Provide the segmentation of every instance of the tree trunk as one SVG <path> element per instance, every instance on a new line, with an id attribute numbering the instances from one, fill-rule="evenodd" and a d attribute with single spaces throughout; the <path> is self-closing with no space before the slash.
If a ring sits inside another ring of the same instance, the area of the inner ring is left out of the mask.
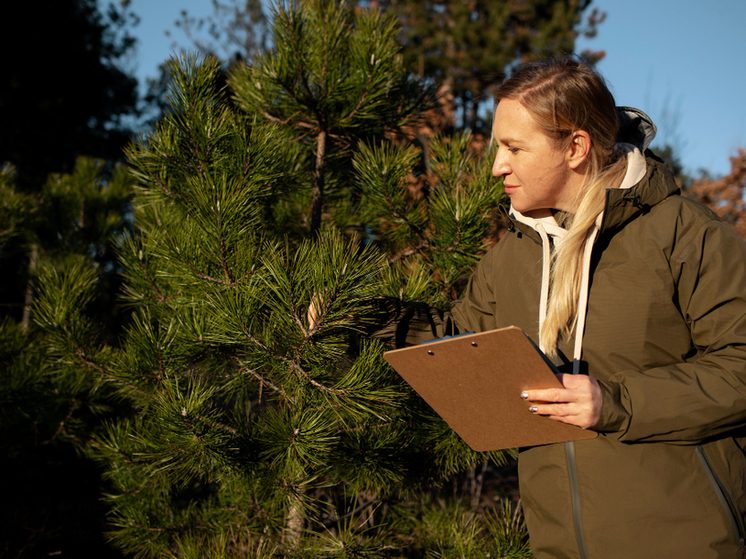
<path id="1" fill-rule="evenodd" d="M 285 520 L 285 524 L 283 536 L 284 542 L 287 550 L 294 550 L 299 547 L 303 529 L 304 521 L 300 505 L 298 502 L 292 502 L 288 510 Z"/>
<path id="2" fill-rule="evenodd" d="M 31 247 L 31 251 L 28 269 L 28 275 L 27 286 L 25 294 L 23 313 L 21 325 L 22 331 L 25 335 L 27 333 L 30 321 L 31 307 L 33 301 L 34 281 L 35 273 L 38 257 L 38 245 L 34 243 Z"/>
<path id="3" fill-rule="evenodd" d="M 476 472 L 476 467 L 470 469 L 469 473 L 470 491 L 471 498 L 470 500 L 471 510 L 475 511 L 479 508 L 484 482 L 485 473 L 489 465 L 489 460 L 485 459 L 482 463 L 479 473 Z"/>

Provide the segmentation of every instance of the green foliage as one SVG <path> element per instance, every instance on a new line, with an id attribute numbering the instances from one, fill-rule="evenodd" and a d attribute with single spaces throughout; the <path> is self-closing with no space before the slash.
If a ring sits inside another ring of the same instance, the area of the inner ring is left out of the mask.
<path id="1" fill-rule="evenodd" d="M 43 368 L 44 354 L 35 338 L 29 339 L 19 324 L 6 317 L 0 321 L 0 432 L 7 447 L 12 448 L 27 441 L 40 437 L 45 441 L 54 434 L 51 420 L 48 425 L 44 420 L 50 417 L 57 419 L 57 414 L 62 406 L 60 401 L 53 397 L 53 388 L 47 381 Z"/>
<path id="2" fill-rule="evenodd" d="M 121 165 L 115 166 L 107 178 L 104 161 L 82 156 L 77 161 L 71 174 L 51 174 L 43 189 L 43 205 L 41 209 L 43 217 L 37 228 L 38 235 L 46 253 L 52 258 L 67 254 L 85 255 L 102 265 L 113 260 L 114 247 L 119 234 L 128 229 L 127 216 L 131 194 L 131 180 L 127 169 Z"/>
<path id="3" fill-rule="evenodd" d="M 418 107 L 424 93 L 415 83 L 411 83 L 404 73 L 395 39 L 397 29 L 394 20 L 375 10 L 364 10 L 354 13 L 346 2 L 331 2 L 327 0 L 303 2 L 299 12 L 282 3 L 276 5 L 273 16 L 272 37 L 273 49 L 259 55 L 252 65 L 241 64 L 234 69 L 229 80 L 239 106 L 249 114 L 258 114 L 271 121 L 301 131 L 313 142 L 318 131 L 323 130 L 340 139 L 339 147 L 348 147 L 351 141 L 404 123 Z"/>
<path id="4" fill-rule="evenodd" d="M 0 171 L 0 256 L 5 256 L 3 253 L 10 241 L 19 237 L 29 225 L 36 210 L 36 205 L 30 196 L 17 191 L 14 184 L 15 169 L 10 165 L 6 165 Z"/>
<path id="5" fill-rule="evenodd" d="M 111 301 L 117 284 L 118 267 L 113 250 L 121 233 L 132 226 L 127 217 L 130 195 L 129 176 L 123 167 L 109 168 L 100 161 L 81 156 L 70 174 L 50 176 L 42 191 L 34 197 L 16 192 L 13 169 L 6 167 L 0 179 L 3 201 L 0 210 L 0 258 L 6 271 L 0 290 L 2 298 L 0 325 L 0 399 L 3 411 L 0 420 L 0 439 L 4 442 L 3 470 L 17 482 L 7 494 L 7 513 L 1 518 L 3 550 L 13 556 L 22 549 L 34 555 L 59 544 L 74 555 L 81 547 L 98 553 L 105 545 L 87 531 L 101 521 L 95 508 L 97 473 L 75 453 L 81 453 L 102 419 L 115 412 L 117 404 L 108 388 L 105 366 L 116 355 L 110 344 L 118 316 Z M 79 506 L 83 512 L 62 514 L 58 511 L 77 511 Z"/>
<path id="6" fill-rule="evenodd" d="M 428 124 L 439 131 L 459 129 L 489 136 L 489 106 L 493 89 L 519 63 L 572 52 L 577 36 L 594 37 L 606 14 L 592 8 L 590 0 L 535 0 L 520 2 L 465 2 L 461 0 L 441 0 L 430 2 L 411 0 L 365 0 L 354 2 L 336 2 L 345 9 L 354 7 L 366 17 L 377 17 L 380 10 L 387 20 L 397 19 L 396 37 L 399 49 L 397 54 L 406 73 L 425 79 L 441 93 L 443 113 Z M 253 61 L 262 51 L 256 47 L 265 40 L 266 21 L 258 2 L 213 1 L 213 15 L 199 20 L 184 14 L 178 24 L 199 52 L 212 53 L 222 50 L 228 53 L 227 59 Z M 332 56 L 326 58 L 333 64 L 338 55 L 347 55 L 343 49 L 335 50 L 345 39 L 337 40 L 345 31 L 332 29 L 325 33 L 302 35 L 303 24 L 287 28 L 285 15 L 294 16 L 294 7 L 301 3 L 310 13 L 318 7 L 329 12 L 333 3 L 316 1 L 298 2 L 285 1 L 276 5 L 273 17 L 275 24 L 271 40 L 276 52 L 286 51 L 279 67 L 297 69 L 298 73 L 287 72 L 291 84 L 305 74 L 309 61 L 317 61 L 327 50 Z M 586 52 L 581 55 L 592 63 L 603 57 L 604 52 Z M 289 120 L 308 118 L 309 112 L 287 113 Z M 203 29 L 202 38 L 195 32 Z M 307 80 L 310 87 L 317 82 Z"/>
<path id="7" fill-rule="evenodd" d="M 671 143 L 667 143 L 662 146 L 653 146 L 653 149 L 658 157 L 660 157 L 671 171 L 680 187 L 685 191 L 690 185 L 695 180 L 684 172 L 684 167 L 676 148 Z"/>
<path id="8" fill-rule="evenodd" d="M 35 324 L 25 320 L 18 322 L 9 315 L 3 318 L 0 339 L 3 348 L 3 390 L 6 413 L 16 418 L 33 417 L 38 434 L 33 438 L 49 441 L 59 439 L 81 444 L 87 437 L 92 417 L 108 411 L 111 407 L 96 395 L 104 382 L 90 359 L 107 362 L 111 349 L 100 345 L 102 334 L 101 315 L 112 313 L 100 291 L 113 272 L 113 249 L 117 236 L 127 224 L 124 215 L 129 199 L 129 185 L 126 171 L 118 166 L 109 180 L 102 179 L 103 163 L 89 158 L 80 158 L 72 175 L 51 175 L 38 201 L 14 191 L 11 170 L 7 168 L 0 181 L 0 186 L 4 191 L 2 214 L 7 252 L 0 251 L 0 257 L 12 257 L 15 250 L 30 250 L 34 255 L 31 262 L 28 295 L 33 293 L 34 281 L 37 285 L 36 300 L 26 302 L 29 311 L 33 305 Z M 4 426 L 16 430 L 18 425 L 10 419 Z"/>
<path id="9" fill-rule="evenodd" d="M 279 551 L 289 556 L 391 556 L 393 525 L 383 503 L 438 484 L 446 477 L 478 463 L 483 457 L 472 451 L 403 384 L 382 359 L 383 347 L 364 336 L 375 323 L 370 298 L 382 293 L 386 258 L 379 249 L 329 229 L 314 239 L 274 240 L 264 229 L 266 216 L 275 216 L 273 190 L 295 184 L 289 176 L 294 148 L 272 137 L 277 128 L 241 116 L 213 86 L 218 66 L 213 60 L 173 62 L 172 108 L 153 133 L 130 148 L 129 155 L 138 181 L 134 209 L 139 234 L 120 243 L 126 282 L 124 299 L 134 310 L 120 351 L 104 357 L 98 369 L 108 389 L 132 411 L 130 418 L 112 419 L 90 445 L 90 454 L 105 466 L 113 524 L 112 542 L 138 557 L 187 556 L 203 545 L 227 556 Z M 468 255 L 483 248 L 483 236 L 471 230 L 485 224 L 494 195 L 473 174 L 476 167 L 462 139 L 456 156 L 447 145 L 433 151 L 433 166 L 442 175 L 432 193 L 421 229 L 428 232 L 436 249 L 441 248 L 429 220 L 449 220 L 448 212 L 464 212 L 466 224 L 450 232 L 446 253 Z M 47 324 L 66 319 L 57 350 L 60 364 L 77 345 L 69 341 L 86 335 L 86 323 L 55 315 L 53 310 L 40 305 L 39 317 Z M 346 504 L 364 497 L 365 507 L 376 511 L 361 529 L 358 512 L 345 517 Z M 399 168 L 400 178 L 410 174 L 415 159 L 410 155 Z M 466 198 L 470 192 L 483 207 L 478 212 Z M 63 285 L 64 281 L 45 277 L 44 285 Z M 83 298 L 86 277 L 76 280 Z M 365 163 L 371 176 L 378 161 Z"/>
<path id="10" fill-rule="evenodd" d="M 422 520 L 421 528 L 424 532 L 422 539 L 427 542 L 433 541 L 435 549 L 427 555 L 435 559 L 457 559 L 465 557 L 481 559 L 493 558 L 514 559 L 528 559 L 532 556 L 527 541 L 527 534 L 520 509 L 513 506 L 507 499 L 503 499 L 495 508 L 487 510 L 481 518 L 460 506 L 431 509 Z"/>

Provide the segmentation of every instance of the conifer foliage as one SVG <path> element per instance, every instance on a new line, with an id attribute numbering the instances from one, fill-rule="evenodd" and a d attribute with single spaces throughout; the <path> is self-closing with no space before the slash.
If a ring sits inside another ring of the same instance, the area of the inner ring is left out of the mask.
<path id="1" fill-rule="evenodd" d="M 376 0 L 386 11 L 396 13 L 401 24 L 400 43 L 403 47 L 405 65 L 412 73 L 434 79 L 451 98 L 458 115 L 458 128 L 471 130 L 475 134 L 489 135 L 490 121 L 484 103 L 490 99 L 495 87 L 519 64 L 573 51 L 575 40 L 579 35 L 593 36 L 605 16 L 592 7 L 585 21 L 582 21 L 591 4 L 590 0 L 533 0 L 493 2 L 456 0 L 435 0 L 427 2 L 416 0 Z M 603 53 L 585 52 L 583 56 L 594 61 L 603 57 Z"/>
<path id="2" fill-rule="evenodd" d="M 348 10 L 342 2 L 315 1 L 276 9 L 273 50 L 230 76 L 229 90 L 218 89 L 220 66 L 215 59 L 184 58 L 170 62 L 169 110 L 153 131 L 127 150 L 136 183 L 133 210 L 136 232 L 119 238 L 119 262 L 125 271 L 122 301 L 132 312 L 119 346 L 107 345 L 94 334 L 84 312 L 95 288 L 95 274 L 77 267 L 49 273 L 42 282 L 35 315 L 60 375 L 93 379 L 87 390 L 106 395 L 119 411 L 93 432 L 85 451 L 103 467 L 112 541 L 120 550 L 137 557 L 448 557 L 529 556 L 518 510 L 507 504 L 482 517 L 457 499 L 436 500 L 431 492 L 456 473 L 480 464 L 505 462 L 504 453 L 484 455 L 471 451 L 398 377 L 383 360 L 383 346 L 368 335 L 377 325 L 375 299 L 384 295 L 446 303 L 457 295 L 470 266 L 485 248 L 499 198 L 487 164 L 469 150 L 469 137 L 437 141 L 429 157 L 390 138 L 426 104 L 427 90 L 410 81 L 397 60 L 394 26 L 375 12 Z"/>

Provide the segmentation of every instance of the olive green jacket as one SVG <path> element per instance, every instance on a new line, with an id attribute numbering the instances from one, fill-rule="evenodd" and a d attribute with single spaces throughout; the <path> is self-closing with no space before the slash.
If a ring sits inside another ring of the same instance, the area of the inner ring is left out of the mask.
<path id="1" fill-rule="evenodd" d="M 599 380 L 603 393 L 602 417 L 595 428 L 600 434 L 596 439 L 519 449 L 519 481 L 533 551 L 537 558 L 641 559 L 648 558 L 743 558 L 746 515 L 746 246 L 733 229 L 707 208 L 680 196 L 671 174 L 661 162 L 647 152 L 645 177 L 629 189 L 609 189 L 603 220 L 593 249 L 582 352 L 583 371 Z M 520 221 L 511 220 L 509 231 L 485 256 L 474 271 L 464 298 L 447 313 L 422 306 L 400 305 L 392 310 L 393 328 L 389 330 L 398 346 L 461 331 L 483 331 L 510 325 L 520 326 L 536 341 L 542 278 L 542 240 L 535 230 Z"/>

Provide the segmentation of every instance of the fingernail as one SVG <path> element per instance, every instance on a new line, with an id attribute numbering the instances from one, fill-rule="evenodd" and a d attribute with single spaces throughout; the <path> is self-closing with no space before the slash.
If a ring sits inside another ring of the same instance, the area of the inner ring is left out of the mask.
<path id="1" fill-rule="evenodd" d="M 523 392 L 520 394 L 520 398 L 525 400 L 528 399 L 528 394 L 527 392 Z"/>
<path id="2" fill-rule="evenodd" d="M 532 406 L 528 408 L 531 413 L 536 413 L 538 412 L 538 408 L 535 406 Z"/>

